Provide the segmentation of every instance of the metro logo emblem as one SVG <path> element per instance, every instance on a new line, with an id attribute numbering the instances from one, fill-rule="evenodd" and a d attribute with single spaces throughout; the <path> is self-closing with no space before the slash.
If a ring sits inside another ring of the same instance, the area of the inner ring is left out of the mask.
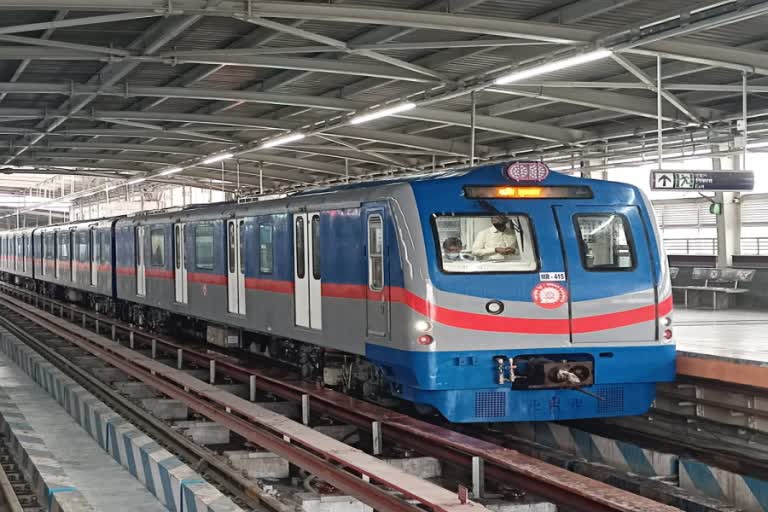
<path id="1" fill-rule="evenodd" d="M 541 282 L 534 287 L 531 294 L 533 302 L 538 306 L 547 309 L 555 309 L 565 304 L 568 300 L 568 290 L 563 286 L 554 282 Z"/>
<path id="2" fill-rule="evenodd" d="M 545 180 L 548 176 L 550 171 L 547 165 L 541 162 L 515 162 L 507 166 L 504 172 L 506 177 L 517 182 L 540 182 Z"/>

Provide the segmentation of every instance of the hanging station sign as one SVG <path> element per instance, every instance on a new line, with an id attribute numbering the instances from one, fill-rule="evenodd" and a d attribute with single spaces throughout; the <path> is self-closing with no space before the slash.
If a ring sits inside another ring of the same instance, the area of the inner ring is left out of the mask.
<path id="1" fill-rule="evenodd" d="M 751 191 L 754 187 L 754 171 L 666 171 L 651 171 L 650 176 L 651 189 L 659 191 Z"/>

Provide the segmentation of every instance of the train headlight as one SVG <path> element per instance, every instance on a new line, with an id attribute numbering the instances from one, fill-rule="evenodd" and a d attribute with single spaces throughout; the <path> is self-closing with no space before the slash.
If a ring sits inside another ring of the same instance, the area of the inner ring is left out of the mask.
<path id="1" fill-rule="evenodd" d="M 663 323 L 664 327 L 669 327 L 672 323 L 672 318 L 670 317 L 664 317 L 663 319 Z"/>
<path id="2" fill-rule="evenodd" d="M 497 315 L 503 312 L 504 308 L 503 303 L 497 300 L 493 300 L 486 304 L 486 311 L 491 314 Z"/>
<path id="3" fill-rule="evenodd" d="M 671 340 L 673 333 L 671 329 L 666 329 L 664 332 L 664 339 L 667 340 Z"/>
<path id="4" fill-rule="evenodd" d="M 426 332 L 431 331 L 432 327 L 431 323 L 425 320 L 417 320 L 414 324 L 414 328 L 418 331 L 422 332 Z"/>

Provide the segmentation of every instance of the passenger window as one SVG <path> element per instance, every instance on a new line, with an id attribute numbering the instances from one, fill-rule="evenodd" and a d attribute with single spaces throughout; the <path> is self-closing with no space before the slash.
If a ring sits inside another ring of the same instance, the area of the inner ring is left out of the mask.
<path id="1" fill-rule="evenodd" d="M 246 250 L 245 226 L 244 221 L 240 220 L 239 223 L 239 255 L 240 273 L 245 275 L 246 271 L 245 261 L 246 261 Z"/>
<path id="2" fill-rule="evenodd" d="M 235 222 L 229 222 L 228 225 L 228 270 L 230 274 L 233 274 L 235 271 L 236 244 L 235 233 Z"/>
<path id="3" fill-rule="evenodd" d="M 634 267 L 634 259 L 629 232 L 629 227 L 625 218 L 617 214 L 590 214 L 574 216 L 574 220 L 580 240 L 580 247 L 583 266 L 589 271 L 615 271 L 628 270 Z"/>
<path id="4" fill-rule="evenodd" d="M 89 233 L 86 231 L 81 231 L 77 233 L 77 261 L 84 262 L 89 261 L 89 257 L 88 238 Z"/>
<path id="5" fill-rule="evenodd" d="M 63 235 L 63 233 L 56 233 L 59 243 L 59 248 L 58 255 L 60 260 L 65 260 L 69 259 L 69 247 L 70 243 L 68 237 L 69 236 L 59 236 L 60 234 Z"/>
<path id="6" fill-rule="evenodd" d="M 92 250 L 92 260 L 94 264 L 99 264 L 101 260 L 101 248 L 102 232 L 95 230 L 93 231 Z"/>
<path id="7" fill-rule="evenodd" d="M 273 271 L 273 225 L 259 225 L 259 250 L 260 260 L 259 271 L 263 274 L 271 274 Z"/>
<path id="8" fill-rule="evenodd" d="M 311 232 L 312 254 L 312 270 L 314 279 L 318 280 L 321 279 L 320 237 L 320 215 L 313 215 L 311 222 Z"/>
<path id="9" fill-rule="evenodd" d="M 109 265 L 111 258 L 111 233 L 108 231 L 104 231 L 102 234 L 102 249 L 101 254 L 102 262 Z"/>
<path id="10" fill-rule="evenodd" d="M 150 265 L 154 267 L 165 267 L 165 232 L 164 228 L 153 228 L 150 232 L 150 242 L 151 248 Z"/>
<path id="11" fill-rule="evenodd" d="M 299 279 L 303 279 L 305 276 L 305 234 L 304 221 L 303 217 L 296 218 L 295 230 L 296 270 L 296 274 Z"/>
<path id="12" fill-rule="evenodd" d="M 377 215 L 369 216 L 368 223 L 368 241 L 369 263 L 369 288 L 374 291 L 379 291 L 383 290 L 384 282 L 383 247 L 383 231 L 382 218 Z"/>
<path id="13" fill-rule="evenodd" d="M 204 270 L 214 270 L 214 228 L 212 224 L 200 224 L 195 227 L 194 233 L 195 237 L 195 264 L 196 268 Z"/>
<path id="14" fill-rule="evenodd" d="M 174 250 L 175 268 L 181 269 L 181 226 L 177 223 L 174 228 Z"/>

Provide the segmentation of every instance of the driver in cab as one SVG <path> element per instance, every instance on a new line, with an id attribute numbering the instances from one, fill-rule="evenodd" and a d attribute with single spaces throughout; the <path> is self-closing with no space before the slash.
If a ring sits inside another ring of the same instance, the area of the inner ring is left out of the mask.
<path id="1" fill-rule="evenodd" d="M 519 254 L 517 238 L 508 218 L 502 215 L 497 215 L 491 218 L 492 226 L 479 232 L 476 237 L 472 247 L 472 254 L 480 260 L 508 260 Z"/>

